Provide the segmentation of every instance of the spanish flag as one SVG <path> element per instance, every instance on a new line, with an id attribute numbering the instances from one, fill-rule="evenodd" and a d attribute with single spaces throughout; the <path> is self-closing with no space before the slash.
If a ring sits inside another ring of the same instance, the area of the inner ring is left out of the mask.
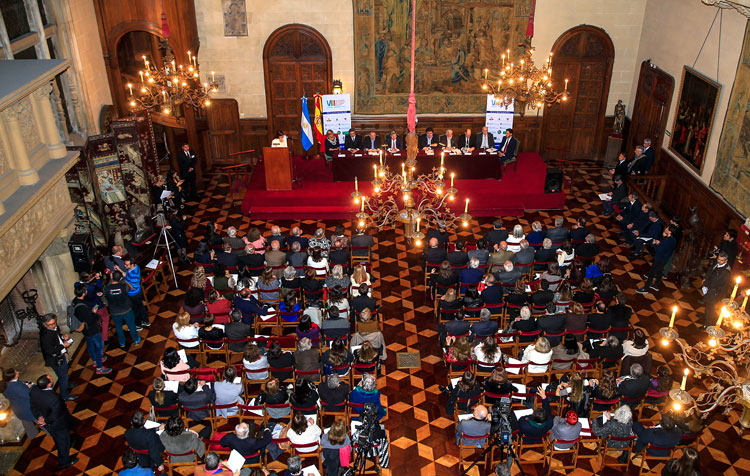
<path id="1" fill-rule="evenodd" d="M 322 96 L 319 94 L 315 94 L 314 97 L 315 102 L 314 115 L 314 131 L 316 139 L 319 144 L 321 153 L 325 153 L 324 141 L 326 137 L 323 130 L 322 119 Z"/>

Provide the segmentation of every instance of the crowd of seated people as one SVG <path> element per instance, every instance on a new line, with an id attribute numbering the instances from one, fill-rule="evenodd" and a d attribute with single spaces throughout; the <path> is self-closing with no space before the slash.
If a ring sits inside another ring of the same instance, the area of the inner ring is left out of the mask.
<path id="1" fill-rule="evenodd" d="M 561 216 L 548 231 L 537 221 L 527 233 L 517 224 L 509 234 L 499 219 L 481 240 L 494 248 L 485 266 L 474 255 L 465 262 L 455 254 L 474 250 L 474 242 L 429 242 L 424 258 L 426 279 L 438 321 L 438 335 L 450 381 L 441 389 L 446 396 L 446 413 L 466 415 L 457 418 L 456 436 L 458 445 L 485 447 L 491 409 L 507 396 L 513 409 L 511 423 L 518 443 L 548 443 L 551 451 L 577 450 L 582 437 L 620 451 L 615 456 L 626 465 L 632 453 L 645 452 L 646 457 L 671 455 L 671 448 L 680 443 L 686 425 L 677 425 L 665 402 L 674 382 L 668 365 L 652 366 L 648 333 L 631 325 L 633 310 L 627 303 L 627 295 L 617 287 L 608 257 L 600 256 L 595 237 L 586 228 L 586 219 L 579 218 L 570 231 Z M 515 257 L 527 249 L 536 249 L 531 260 Z M 481 270 L 484 274 L 477 279 L 474 270 Z M 520 264 L 529 264 L 529 268 L 518 269 Z M 648 414 L 650 419 L 638 420 Z"/>

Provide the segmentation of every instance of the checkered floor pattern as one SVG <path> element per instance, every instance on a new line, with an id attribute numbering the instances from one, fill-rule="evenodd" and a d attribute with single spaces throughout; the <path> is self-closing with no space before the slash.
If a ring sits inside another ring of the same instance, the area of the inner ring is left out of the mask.
<path id="1" fill-rule="evenodd" d="M 376 281 L 374 295 L 382 304 L 389 354 L 385 375 L 377 381 L 388 407 L 387 428 L 390 434 L 392 471 L 396 474 L 460 476 L 452 418 L 444 413 L 445 398 L 437 388 L 448 381 L 437 341 L 436 324 L 423 282 L 419 250 L 407 244 L 401 228 L 380 232 L 374 252 L 376 257 L 373 276 Z M 113 373 L 96 377 L 85 350 L 77 352 L 72 366 L 71 379 L 81 397 L 68 405 L 76 421 L 72 453 L 81 460 L 74 467 L 58 473 L 62 475 L 107 475 L 115 473 L 122 467 L 119 458 L 125 447 L 123 432 L 128 427 L 131 413 L 138 408 L 148 412 L 149 402 L 145 396 L 154 377 L 159 374 L 158 362 L 166 346 L 176 344 L 170 336 L 170 328 L 190 279 L 190 270 L 178 269 L 180 289 L 168 288 L 150 308 L 155 325 L 141 332 L 147 343 L 137 349 L 110 348 L 107 353 Z M 571 225 L 578 216 L 586 217 L 605 253 L 614 257 L 616 282 L 628 295 L 637 315 L 637 324 L 653 334 L 668 322 L 670 307 L 677 303 L 683 310 L 675 321 L 681 335 L 692 343 L 699 338 L 698 327 L 703 311 L 696 289 L 682 290 L 671 280 L 666 281 L 658 294 L 639 295 L 634 292 L 649 266 L 645 258 L 628 259 L 628 250 L 621 248 L 618 230 L 610 221 L 601 217 L 597 194 L 606 182 L 601 171 L 592 168 L 577 172 L 567 199 L 565 217 Z M 714 422 L 702 436 L 698 447 L 703 464 L 703 474 L 750 475 L 750 452 L 747 445 L 748 437 L 740 438 L 736 428 L 737 413 Z M 194 242 L 202 238 L 205 221 L 213 220 L 225 227 L 233 224 L 244 234 L 252 226 L 268 233 L 271 223 L 242 216 L 239 197 L 229 197 L 226 184 L 211 182 L 204 191 L 202 202 L 191 204 L 188 232 Z M 51 437 L 39 436 L 27 444 L 11 475 L 42 476 L 52 474 L 57 462 Z M 299 225 L 307 235 L 323 226 L 329 235 L 339 222 L 299 221 L 276 222 L 286 234 L 293 225 Z M 549 226 L 554 214 L 538 211 L 506 219 L 506 227 L 519 223 L 528 231 L 531 221 L 540 220 Z M 491 219 L 483 219 L 456 233 L 462 239 L 475 240 L 491 228 Z M 420 352 L 421 368 L 400 370 L 396 368 L 396 352 Z M 584 476 L 598 473 L 587 459 L 572 474 Z M 673 362 L 672 355 L 657 350 L 653 355 L 657 362 Z M 525 465 L 527 475 L 542 472 L 542 465 Z M 602 474 L 622 474 L 610 469 Z"/>

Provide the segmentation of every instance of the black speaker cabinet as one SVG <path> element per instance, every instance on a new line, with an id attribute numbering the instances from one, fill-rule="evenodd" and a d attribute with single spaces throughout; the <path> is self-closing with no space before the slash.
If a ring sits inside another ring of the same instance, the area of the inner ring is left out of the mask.
<path id="1" fill-rule="evenodd" d="M 545 193 L 556 193 L 562 191 L 563 178 L 563 174 L 560 168 L 549 167 L 547 170 L 545 182 Z"/>
<path id="2" fill-rule="evenodd" d="M 84 271 L 91 272 L 94 259 L 94 247 L 93 249 L 91 238 L 89 234 L 73 234 L 68 243 L 75 271 L 80 272 Z"/>

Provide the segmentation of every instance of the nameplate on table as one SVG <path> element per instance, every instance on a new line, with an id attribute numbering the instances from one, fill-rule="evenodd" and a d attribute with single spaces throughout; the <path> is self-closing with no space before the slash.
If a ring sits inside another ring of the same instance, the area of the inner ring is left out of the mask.
<path id="1" fill-rule="evenodd" d="M 362 157 L 362 154 L 354 154 L 354 157 Z"/>
<path id="2" fill-rule="evenodd" d="M 487 152 L 482 151 L 484 152 L 479 152 L 478 156 L 479 155 L 487 155 Z"/>
<path id="3" fill-rule="evenodd" d="M 397 152 L 390 154 L 395 157 L 401 157 L 402 153 L 400 152 Z"/>

